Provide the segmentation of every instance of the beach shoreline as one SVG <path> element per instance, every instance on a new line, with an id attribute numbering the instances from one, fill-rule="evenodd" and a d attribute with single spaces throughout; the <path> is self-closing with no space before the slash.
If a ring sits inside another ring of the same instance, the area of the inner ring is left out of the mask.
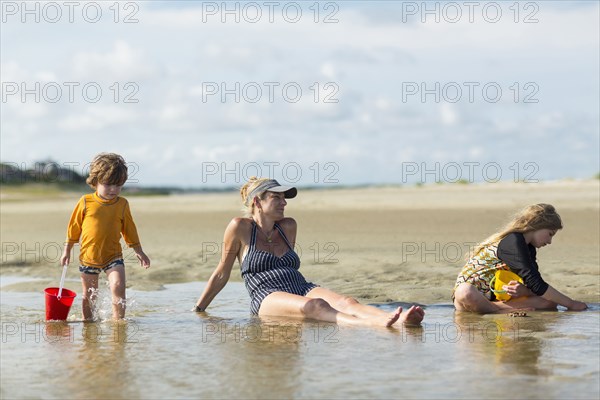
<path id="1" fill-rule="evenodd" d="M 464 263 L 465 255 L 473 245 L 495 231 L 514 213 L 528 204 L 543 202 L 553 204 L 561 215 L 565 226 L 552 245 L 537 253 L 543 279 L 568 295 L 583 301 L 599 302 L 600 184 L 600 180 L 570 181 L 527 183 L 448 184 L 415 186 L 378 186 L 374 187 L 300 190 L 298 197 L 287 202 L 286 215 L 296 219 L 299 227 L 296 248 L 302 260 L 301 270 L 308 280 L 367 302 L 381 303 L 399 301 L 427 304 L 449 302 L 455 278 Z M 207 280 L 219 260 L 224 229 L 232 218 L 241 215 L 240 199 L 236 191 L 162 196 L 128 196 L 144 249 L 152 260 L 152 267 L 147 272 L 140 267 L 131 250 L 124 250 L 128 286 L 140 290 L 160 290 L 164 284 Z M 28 276 L 45 280 L 5 286 L 2 291 L 22 291 L 37 290 L 58 281 L 60 270 L 58 263 L 68 220 L 79 194 L 67 193 L 50 198 L 21 196 L 20 200 L 1 202 L 2 263 L 0 274 L 6 276 Z M 70 279 L 78 278 L 76 262 L 72 262 L 69 272 Z M 242 281 L 236 264 L 231 281 Z"/>

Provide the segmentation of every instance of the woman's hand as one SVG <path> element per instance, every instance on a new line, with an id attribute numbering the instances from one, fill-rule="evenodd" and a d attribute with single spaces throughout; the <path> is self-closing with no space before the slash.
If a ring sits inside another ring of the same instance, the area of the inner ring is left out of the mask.
<path id="1" fill-rule="evenodd" d="M 514 298 L 525 297 L 534 296 L 533 292 L 524 285 L 516 281 L 510 281 L 507 285 L 503 285 L 502 289 L 506 290 L 507 294 Z"/>

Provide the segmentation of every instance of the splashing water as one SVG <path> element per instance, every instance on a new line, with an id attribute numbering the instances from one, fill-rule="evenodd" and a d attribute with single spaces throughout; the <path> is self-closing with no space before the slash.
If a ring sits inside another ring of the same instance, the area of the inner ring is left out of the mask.
<path id="1" fill-rule="evenodd" d="M 111 291 L 110 292 L 109 282 L 105 282 L 104 288 L 98 288 L 96 289 L 92 288 L 88 289 L 89 293 L 88 297 L 92 313 L 92 317 L 94 321 L 101 322 L 110 321 L 113 317 L 113 303 Z M 135 295 L 131 295 L 125 299 L 119 299 L 116 304 L 126 309 L 126 315 L 135 313 L 136 308 L 136 302 Z M 70 321 L 76 321 L 79 317 L 73 313 L 69 318 Z"/>

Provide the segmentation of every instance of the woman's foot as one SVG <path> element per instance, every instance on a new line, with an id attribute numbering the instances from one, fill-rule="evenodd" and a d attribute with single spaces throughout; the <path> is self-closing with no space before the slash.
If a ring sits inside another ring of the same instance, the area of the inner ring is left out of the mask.
<path id="1" fill-rule="evenodd" d="M 390 327 L 396 322 L 397 322 L 401 315 L 402 309 L 403 308 L 399 307 L 394 312 L 390 314 L 387 322 L 386 327 Z"/>
<path id="2" fill-rule="evenodd" d="M 350 316 L 352 319 L 352 323 L 358 325 L 369 326 L 390 327 L 397 322 L 401 315 L 402 309 L 403 308 L 399 307 L 393 312 L 375 316 L 371 316 L 367 318 L 361 318 L 354 316 Z"/>
<path id="3" fill-rule="evenodd" d="M 400 316 L 400 320 L 403 324 L 408 325 L 419 325 L 423 319 L 425 314 L 424 310 L 419 306 L 411 306 L 407 311 Z"/>

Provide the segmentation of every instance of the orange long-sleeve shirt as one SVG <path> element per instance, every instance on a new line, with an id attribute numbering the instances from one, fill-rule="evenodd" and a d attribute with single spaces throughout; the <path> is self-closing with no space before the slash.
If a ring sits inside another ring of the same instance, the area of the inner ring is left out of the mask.
<path id="1" fill-rule="evenodd" d="M 67 242 L 72 244 L 80 242 L 80 261 L 82 265 L 92 267 L 101 268 L 113 261 L 122 257 L 122 248 L 120 243 L 121 233 L 128 247 L 136 247 L 140 245 L 136 227 L 131 214 L 128 202 L 125 198 L 119 197 L 112 200 L 104 200 L 95 193 L 82 196 L 75 208 L 71 216 L 67 231 Z"/>

